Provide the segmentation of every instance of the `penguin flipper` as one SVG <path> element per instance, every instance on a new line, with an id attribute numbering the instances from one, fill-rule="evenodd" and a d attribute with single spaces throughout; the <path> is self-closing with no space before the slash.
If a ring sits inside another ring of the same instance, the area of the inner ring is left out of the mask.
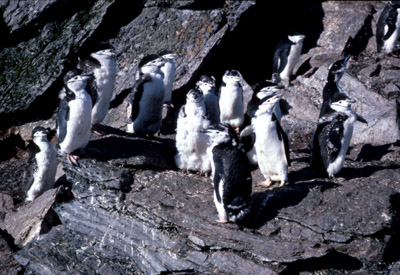
<path id="1" fill-rule="evenodd" d="M 324 153 L 325 157 L 323 157 L 323 160 L 325 167 L 328 167 L 329 163 L 333 162 L 337 157 L 340 151 L 344 131 L 343 122 L 340 116 L 334 120 L 332 124 L 329 125 L 322 130 L 319 138 L 319 142 L 322 153 Z M 323 139 L 324 137 L 327 138 L 325 141 Z"/>
<path id="2" fill-rule="evenodd" d="M 67 99 L 64 99 L 60 101 L 59 109 L 57 115 L 56 122 L 58 138 L 58 143 L 62 143 L 65 138 L 67 131 L 67 122 L 69 118 L 69 108 Z"/>
<path id="3" fill-rule="evenodd" d="M 144 85 L 151 80 L 145 76 L 137 81 L 132 89 L 130 102 L 131 102 L 132 109 L 131 116 L 132 122 L 134 122 L 138 116 L 140 109 L 140 102 L 142 98 L 144 90 Z"/>
<path id="4" fill-rule="evenodd" d="M 385 27 L 384 40 L 386 40 L 390 38 L 396 29 L 396 25 L 397 11 L 396 9 L 391 9 L 389 12 L 388 16 L 385 23 L 386 23 Z M 386 28 L 387 25 L 387 30 Z"/>
<path id="5" fill-rule="evenodd" d="M 273 73 L 281 73 L 286 66 L 288 61 L 287 57 L 289 56 L 290 52 L 291 44 L 288 42 L 279 42 L 273 56 Z"/>
<path id="6" fill-rule="evenodd" d="M 253 133 L 255 133 L 255 129 L 253 125 L 249 125 L 247 126 L 240 132 L 240 136 L 241 138 L 249 135 Z"/>
<path id="7" fill-rule="evenodd" d="M 276 123 L 276 125 L 279 141 L 280 139 L 283 143 L 285 154 L 286 160 L 289 167 L 291 165 L 290 161 L 289 142 L 288 137 L 285 131 L 284 131 L 274 113 L 273 115 L 273 119 Z"/>

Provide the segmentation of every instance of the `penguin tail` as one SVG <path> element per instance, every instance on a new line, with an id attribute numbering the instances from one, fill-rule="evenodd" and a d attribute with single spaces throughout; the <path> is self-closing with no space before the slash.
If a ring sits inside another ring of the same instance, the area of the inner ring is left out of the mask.
<path id="1" fill-rule="evenodd" d="M 235 222 L 239 222 L 243 220 L 249 215 L 251 211 L 251 207 L 249 202 L 249 198 L 239 197 L 238 197 L 233 200 L 231 204 L 227 205 L 227 209 L 229 214 L 229 221 Z"/>

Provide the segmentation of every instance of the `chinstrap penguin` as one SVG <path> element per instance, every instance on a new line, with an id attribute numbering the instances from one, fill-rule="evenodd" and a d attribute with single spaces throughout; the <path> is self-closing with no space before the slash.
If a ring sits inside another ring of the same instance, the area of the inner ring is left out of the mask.
<path id="1" fill-rule="evenodd" d="M 247 126 L 251 124 L 251 120 L 255 117 L 255 114 L 259 107 L 264 101 L 282 91 L 283 91 L 284 87 L 283 85 L 279 85 L 275 83 L 267 81 L 262 81 L 264 82 L 260 83 L 253 88 L 254 91 L 251 99 L 248 103 L 246 112 L 245 117 L 245 123 L 242 125 Z M 254 132 L 253 133 L 241 138 L 241 141 L 251 164 L 255 166 L 257 165 L 257 157 L 256 150 L 254 146 L 256 137 Z M 281 115 L 280 101 L 274 107 L 273 111 L 280 124 L 282 113 Z"/>
<path id="2" fill-rule="evenodd" d="M 48 140 L 48 131 L 44 128 L 40 126 L 34 128 L 32 132 L 32 139 L 33 143 L 29 146 L 29 157 L 28 164 L 30 165 L 29 170 L 29 175 L 30 187 L 27 193 L 26 201 L 32 201 L 46 191 L 50 189 L 54 186 L 56 173 L 57 169 L 57 160 L 56 151 Z"/>
<path id="3" fill-rule="evenodd" d="M 78 165 L 77 160 L 78 156 L 72 153 L 80 148 L 81 154 L 89 141 L 91 134 L 91 121 L 92 101 L 85 89 L 87 82 L 92 76 L 90 75 L 78 75 L 68 80 L 64 91 L 65 93 L 60 95 L 61 100 L 57 116 L 57 126 L 58 146 L 60 154 L 66 154 L 68 160 L 71 164 Z"/>
<path id="4" fill-rule="evenodd" d="M 320 118 L 313 140 L 312 157 L 312 165 L 315 170 L 331 178 L 333 177 L 342 169 L 347 151 L 353 134 L 353 126 L 356 121 L 368 124 L 366 120 L 352 111 L 351 106 L 356 100 L 338 96 L 339 98 L 335 100 L 330 104 L 332 109 L 334 110 L 334 113 L 328 114 Z"/>
<path id="5" fill-rule="evenodd" d="M 255 132 L 255 148 L 257 156 L 257 161 L 261 172 L 264 176 L 266 180 L 258 184 L 269 187 L 273 181 L 279 181 L 281 186 L 288 182 L 288 166 L 290 165 L 289 152 L 289 145 L 288 138 L 285 132 L 282 128 L 274 113 L 274 107 L 279 101 L 282 95 L 278 94 L 271 97 L 264 101 L 259 107 L 255 114 L 255 116 L 252 120 L 252 124 L 243 129 L 240 136 L 243 137 Z"/>
<path id="6" fill-rule="evenodd" d="M 202 75 L 196 84 L 196 87 L 202 91 L 203 93 L 206 110 L 208 118 L 212 124 L 220 122 L 219 99 L 218 91 L 216 87 L 216 82 L 215 77 L 211 76 Z"/>
<path id="7" fill-rule="evenodd" d="M 337 93 L 343 94 L 347 96 L 341 87 L 339 82 L 343 76 L 345 71 L 346 65 L 350 57 L 350 54 L 344 58 L 337 61 L 330 65 L 328 74 L 326 82 L 322 92 L 323 100 L 320 111 L 319 118 L 329 113 L 334 112 L 330 107 L 331 102 Z"/>
<path id="8" fill-rule="evenodd" d="M 163 81 L 164 75 L 160 68 L 165 64 L 161 59 L 156 57 L 148 61 L 144 59 L 139 66 L 140 78 L 135 84 L 132 90 L 127 112 L 128 118 L 127 132 L 142 135 L 152 136 L 160 129 L 162 121 L 162 112 L 165 89 Z"/>
<path id="9" fill-rule="evenodd" d="M 391 53 L 396 50 L 396 46 L 398 39 L 400 35 L 400 1 L 392 1 L 387 3 L 385 7 L 381 13 L 376 26 L 376 37 L 377 49 L 378 53 L 382 52 L 387 53 Z"/>
<path id="10" fill-rule="evenodd" d="M 305 36 L 300 34 L 295 34 L 293 35 L 289 35 L 281 39 L 278 44 L 275 50 L 273 57 L 273 74 L 272 78 L 274 82 L 278 82 L 282 81 L 284 85 L 289 85 L 293 70 L 299 60 Z"/>
<path id="11" fill-rule="evenodd" d="M 189 91 L 186 98 L 187 98 L 185 105 L 181 107 L 178 117 L 176 133 L 176 143 L 177 153 L 175 156 L 175 162 L 178 168 L 182 170 L 193 171 L 198 171 L 201 173 L 207 173 L 211 170 L 209 157 L 207 153 L 208 144 L 209 140 L 207 135 L 202 132 L 210 125 L 210 121 L 206 118 L 206 110 L 203 95 L 199 89 L 196 88 Z"/>
<path id="12" fill-rule="evenodd" d="M 234 222 L 239 222 L 243 220 L 250 211 L 250 205 L 252 189 L 252 180 L 250 166 L 248 162 L 247 157 L 243 150 L 239 148 L 236 134 L 230 126 L 225 124 L 217 124 L 209 127 L 206 131 L 210 137 L 211 145 L 208 151 L 212 165 L 212 175 L 214 190 L 214 200 L 218 214 L 218 218 L 217 222 L 225 223 L 229 221 Z"/>
<path id="13" fill-rule="evenodd" d="M 240 73 L 236 70 L 227 70 L 223 76 L 219 94 L 220 94 L 219 102 L 220 116 L 220 122 L 229 124 L 229 125 L 237 130 L 243 124 L 244 118 L 244 113 L 243 90 L 241 83 L 242 77 Z"/>
<path id="14" fill-rule="evenodd" d="M 164 104 L 168 105 L 172 105 L 171 103 L 172 91 L 175 78 L 175 68 L 176 70 L 175 59 L 177 58 L 177 54 L 174 53 L 170 51 L 163 51 L 159 53 L 159 56 L 163 59 L 164 63 L 162 67 L 161 68 L 162 73 L 163 71 L 164 76 L 163 80 L 165 89 L 164 100 Z"/>

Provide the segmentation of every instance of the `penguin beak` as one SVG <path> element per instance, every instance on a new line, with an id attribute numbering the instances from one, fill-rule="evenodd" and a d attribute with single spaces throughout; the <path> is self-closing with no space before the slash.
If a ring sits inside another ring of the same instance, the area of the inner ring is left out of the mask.
<path id="1" fill-rule="evenodd" d="M 364 123 L 368 125 L 368 122 L 361 116 L 356 114 L 356 117 L 357 121 L 362 122 L 360 123 Z"/>

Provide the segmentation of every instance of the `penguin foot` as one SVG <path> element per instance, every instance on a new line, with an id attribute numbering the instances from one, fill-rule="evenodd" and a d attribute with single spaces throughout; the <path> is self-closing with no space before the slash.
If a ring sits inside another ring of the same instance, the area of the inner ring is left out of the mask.
<path id="1" fill-rule="evenodd" d="M 170 108 L 174 108 L 174 106 L 171 102 L 167 102 L 163 104 L 163 107 Z"/>
<path id="2" fill-rule="evenodd" d="M 271 187 L 269 186 L 273 183 L 272 182 L 270 178 L 268 178 L 264 181 L 259 182 L 256 184 L 262 186 L 267 187 Z"/>
<path id="3" fill-rule="evenodd" d="M 92 128 L 92 132 L 97 135 L 99 136 L 103 136 L 104 135 L 104 131 L 102 131 L 98 125 L 93 125 Z"/>
<path id="4" fill-rule="evenodd" d="M 228 223 L 228 220 L 226 219 L 219 219 L 217 220 L 216 221 L 216 222 L 221 223 Z"/>
<path id="5" fill-rule="evenodd" d="M 288 184 L 288 182 L 284 180 L 282 180 L 278 186 L 279 187 L 281 187 L 287 184 Z"/>
<path id="6" fill-rule="evenodd" d="M 75 166 L 79 166 L 78 161 L 77 163 L 77 158 L 78 160 L 79 156 L 70 154 L 68 152 L 67 156 L 67 160 L 71 163 L 70 164 Z"/>

